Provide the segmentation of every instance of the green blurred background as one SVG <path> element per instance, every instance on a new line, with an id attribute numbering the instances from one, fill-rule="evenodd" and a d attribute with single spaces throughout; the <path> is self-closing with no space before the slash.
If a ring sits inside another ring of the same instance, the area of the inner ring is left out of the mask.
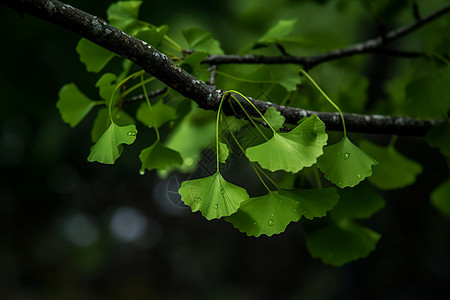
<path id="1" fill-rule="evenodd" d="M 271 237 L 249 238 L 224 221 L 208 221 L 179 204 L 176 192 L 178 183 L 189 176 L 175 173 L 162 180 L 153 172 L 139 176 L 138 149 L 128 148 L 113 167 L 86 162 L 91 144 L 89 133 L 94 118 L 93 114 L 73 129 L 63 123 L 55 106 L 62 84 L 76 82 L 87 95 L 97 95 L 93 83 L 98 77 L 86 72 L 75 50 L 79 36 L 28 15 L 23 16 L 0 5 L 0 27 L 2 32 L 0 82 L 0 299 L 357 299 L 422 299 L 445 293 L 450 279 L 450 222 L 429 204 L 429 192 L 447 177 L 446 160 L 418 138 L 401 137 L 397 144 L 400 151 L 422 163 L 424 170 L 414 186 L 383 194 L 388 203 L 383 210 L 364 223 L 383 235 L 376 251 L 367 258 L 341 267 L 326 266 L 311 257 L 306 248 L 301 227 L 292 223 L 283 234 Z M 211 31 L 227 53 L 236 53 L 251 46 L 255 40 L 280 19 L 299 18 L 295 33 L 305 39 L 295 54 L 313 54 L 373 37 L 379 33 L 373 15 L 364 3 L 348 4 L 352 1 L 143 1 L 140 18 L 156 25 L 169 24 L 169 35 L 181 41 L 181 29 L 189 27 L 201 27 Z M 387 80 L 403 73 L 412 74 L 418 63 L 381 56 L 369 55 L 362 58 L 346 59 L 314 71 L 322 85 L 338 98 L 347 112 L 365 111 L 369 108 L 385 113 L 396 107 L 383 104 L 385 99 L 398 97 L 398 83 L 387 85 Z M 374 13 L 382 17 L 389 29 L 413 21 L 408 1 L 386 1 L 371 1 Z M 436 50 L 449 36 L 430 25 L 417 35 L 404 40 L 399 46 L 425 48 L 431 44 Z M 111 1 L 66 1 L 90 13 L 106 18 L 106 10 Z M 341 64 L 357 68 L 360 75 L 345 81 Z M 418 1 L 424 12 L 429 12 L 447 1 Z M 372 140 L 385 143 L 389 137 L 371 136 Z M 356 101 L 359 94 L 365 94 L 363 104 Z M 345 105 L 345 96 L 354 99 Z M 358 84 L 366 84 L 362 90 Z"/>

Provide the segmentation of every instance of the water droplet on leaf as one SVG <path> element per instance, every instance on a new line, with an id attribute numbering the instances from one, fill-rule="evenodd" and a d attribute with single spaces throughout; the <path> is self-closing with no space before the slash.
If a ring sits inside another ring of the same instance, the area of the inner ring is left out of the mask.
<path id="1" fill-rule="evenodd" d="M 346 160 L 350 157 L 350 153 L 345 153 L 344 155 L 344 159 L 346 159 Z"/>
<path id="2" fill-rule="evenodd" d="M 272 220 L 271 218 L 268 222 L 268 226 L 273 226 L 274 224 L 273 218 Z"/>
<path id="3" fill-rule="evenodd" d="M 213 207 L 215 209 L 217 209 L 218 208 L 218 204 L 214 204 Z"/>
<path id="4" fill-rule="evenodd" d="M 129 136 L 136 136 L 137 132 L 135 131 L 130 131 L 126 134 Z"/>
<path id="5" fill-rule="evenodd" d="M 202 200 L 201 199 L 200 197 L 196 197 L 194 200 L 194 202 L 198 203 Z"/>
<path id="6" fill-rule="evenodd" d="M 145 170 L 140 170 L 139 173 L 140 175 L 144 175 L 145 174 Z"/>
<path id="7" fill-rule="evenodd" d="M 225 194 L 225 191 L 223 187 L 221 187 L 220 190 L 220 192 L 222 195 Z"/>
<path id="8" fill-rule="evenodd" d="M 356 175 L 358 176 L 356 177 L 361 178 L 361 175 L 359 174 Z"/>

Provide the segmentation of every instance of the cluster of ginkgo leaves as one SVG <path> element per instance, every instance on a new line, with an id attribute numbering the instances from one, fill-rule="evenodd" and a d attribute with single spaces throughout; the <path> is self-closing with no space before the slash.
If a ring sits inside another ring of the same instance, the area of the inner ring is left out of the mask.
<path id="1" fill-rule="evenodd" d="M 216 155 L 216 172 L 207 177 L 184 181 L 179 190 L 182 200 L 193 212 L 198 211 L 208 220 L 223 218 L 248 236 L 274 235 L 284 232 L 289 223 L 303 219 L 312 220 L 320 219 L 320 226 L 306 227 L 306 243 L 312 255 L 329 264 L 339 265 L 366 256 L 373 250 L 381 235 L 360 224 L 355 220 L 368 218 L 384 206 L 384 201 L 372 187 L 386 190 L 400 188 L 414 183 L 418 174 L 422 172 L 421 165 L 399 153 L 394 147 L 395 137 L 386 148 L 362 139 L 358 147 L 349 140 L 345 127 L 345 121 L 339 108 L 323 91 L 305 71 L 288 69 L 281 75 L 275 71 L 265 79 L 250 80 L 222 72 L 217 73 L 231 82 L 244 82 L 280 87 L 287 95 L 296 90 L 303 79 L 339 111 L 344 125 L 342 138 L 337 143 L 329 144 L 325 124 L 315 115 L 302 119 L 294 126 L 285 123 L 285 118 L 274 108 L 270 108 L 263 114 L 241 93 L 230 89 L 225 93 L 216 113 L 202 111 L 171 89 L 163 89 L 163 85 L 155 78 L 146 74 L 127 60 L 123 60 L 119 74 L 108 72 L 101 74 L 96 84 L 100 99 L 93 100 L 80 91 L 74 82 L 61 87 L 57 106 L 64 121 L 73 127 L 82 121 L 94 108 L 98 107 L 91 134 L 93 144 L 87 161 L 113 165 L 123 151 L 123 144 L 132 145 L 138 136 L 137 126 L 154 131 L 155 140 L 140 152 L 141 174 L 156 169 L 162 174 L 173 170 L 193 172 L 200 158 L 202 149 L 213 144 Z M 202 80 L 207 80 L 209 73 L 202 61 L 210 54 L 223 54 L 220 44 L 206 31 L 196 28 L 183 30 L 185 45 L 194 51 L 187 52 L 167 34 L 169 29 L 167 25 L 158 26 L 139 20 L 138 15 L 141 1 L 122 1 L 112 4 L 107 11 L 107 19 L 111 25 L 150 44 L 164 53 L 183 69 Z M 220 171 L 221 165 L 226 163 L 229 155 L 244 155 L 266 191 L 264 195 L 251 198 L 245 188 L 226 180 Z M 100 73 L 112 60 L 121 61 L 114 54 L 82 38 L 75 49 L 89 72 Z M 257 49 L 294 41 L 289 35 L 296 20 L 282 20 L 255 42 L 253 48 Z M 449 142 L 442 143 L 441 135 L 450 136 L 450 124 L 445 122 L 426 136 L 430 145 L 439 147 L 444 154 L 449 155 Z M 447 214 L 450 214 L 449 204 L 445 199 L 450 193 L 450 180 L 433 192 L 433 203 Z M 223 114 L 222 106 L 227 100 L 231 106 L 239 106 L 247 115 L 247 121 L 238 120 L 238 126 L 230 126 L 229 122 L 237 120 Z M 299 188 L 294 179 L 305 171 L 314 178 L 308 188 Z M 260 117 L 250 117 L 239 100 L 248 102 Z M 275 181 L 273 174 L 280 173 L 294 180 Z M 326 188 L 322 187 L 319 169 L 329 182 Z M 160 127 L 170 128 L 168 138 L 160 135 Z M 372 184 L 362 183 L 367 177 Z M 237 147 L 239 154 L 230 150 Z M 448 67 L 444 76 L 449 77 Z M 152 91 L 159 96 L 152 97 Z"/>

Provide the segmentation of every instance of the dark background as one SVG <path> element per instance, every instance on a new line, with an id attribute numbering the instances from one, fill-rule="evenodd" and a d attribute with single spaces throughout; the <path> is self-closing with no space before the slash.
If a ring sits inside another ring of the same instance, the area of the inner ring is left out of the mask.
<path id="1" fill-rule="evenodd" d="M 341 267 L 328 266 L 311 257 L 306 248 L 302 228 L 297 224 L 290 224 L 285 233 L 271 237 L 249 238 L 224 221 L 208 221 L 179 204 L 176 193 L 177 183 L 188 175 L 172 174 L 162 180 L 153 172 L 139 176 L 138 149 L 128 148 L 114 166 L 87 163 L 90 145 L 89 131 L 94 117 L 93 113 L 73 130 L 62 122 L 55 105 L 60 87 L 67 82 L 75 82 L 88 94 L 95 95 L 95 75 L 86 72 L 75 51 L 79 36 L 29 16 L 22 16 L 0 5 L 1 46 L 0 56 L 0 299 L 239 299 L 420 299 L 431 298 L 447 291 L 450 278 L 450 223 L 429 202 L 429 192 L 447 177 L 447 164 L 437 150 L 430 149 L 422 139 L 401 136 L 397 144 L 401 152 L 419 161 L 425 168 L 416 183 L 407 188 L 383 194 L 387 206 L 364 224 L 383 235 L 376 249 L 369 257 Z M 279 19 L 294 1 L 267 2 L 256 5 L 249 1 L 146 1 L 141 8 L 141 18 L 157 25 L 169 24 L 173 36 L 178 37 L 181 29 L 195 25 L 211 30 L 227 52 L 233 53 L 244 46 L 248 37 L 257 38 Z M 370 100 L 381 95 L 379 71 L 394 60 L 372 55 L 366 74 L 372 80 Z M 109 1 L 67 1 L 72 5 L 103 18 Z M 376 26 L 361 27 L 354 42 L 374 35 Z M 404 3 L 389 8 L 385 16 L 394 15 Z M 371 136 L 372 140 L 387 141 L 389 137 Z"/>

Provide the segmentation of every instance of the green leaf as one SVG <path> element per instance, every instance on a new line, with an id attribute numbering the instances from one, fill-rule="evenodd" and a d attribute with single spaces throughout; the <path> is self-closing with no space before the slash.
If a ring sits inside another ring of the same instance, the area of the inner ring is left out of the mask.
<path id="1" fill-rule="evenodd" d="M 97 81 L 95 86 L 99 89 L 99 93 L 100 97 L 106 101 L 107 105 L 111 105 L 110 103 L 112 95 L 116 86 L 117 80 L 117 76 L 111 73 L 106 73 L 101 76 L 101 78 Z M 116 95 L 113 100 L 112 102 L 112 106 L 114 107 L 119 97 L 119 93 L 116 93 Z"/>
<path id="2" fill-rule="evenodd" d="M 251 198 L 245 202 L 242 203 L 238 211 L 234 214 L 226 218 L 227 221 L 233 224 L 233 226 L 249 236 L 253 236 L 258 237 L 263 234 L 270 236 L 284 232 L 287 226 L 291 222 L 296 222 L 300 219 L 301 215 L 298 202 L 275 191 L 271 191 L 268 194 L 258 197 Z"/>
<path id="3" fill-rule="evenodd" d="M 324 174 L 326 178 L 336 185 L 341 188 L 354 186 L 372 174 L 372 165 L 376 166 L 378 162 L 369 156 L 355 145 L 346 137 L 345 137 L 336 144 L 325 147 L 323 151 L 323 155 L 318 159 L 318 166 Z"/>
<path id="4" fill-rule="evenodd" d="M 406 96 L 411 102 L 408 106 L 412 115 L 427 118 L 446 116 L 450 108 L 450 99 L 448 96 L 450 93 L 450 66 L 446 66 L 445 68 L 441 69 L 437 72 L 424 78 L 419 79 L 412 82 L 406 87 Z"/>
<path id="5" fill-rule="evenodd" d="M 209 220 L 231 215 L 237 211 L 241 203 L 249 199 L 249 197 L 245 189 L 228 182 L 224 179 L 220 173 L 216 172 L 215 174 L 208 177 L 183 182 L 178 192 L 181 196 L 182 200 L 186 205 L 190 206 L 193 212 L 200 210 L 204 217 Z"/>
<path id="6" fill-rule="evenodd" d="M 384 207 L 385 203 L 384 199 L 369 185 L 365 184 L 361 184 L 356 187 L 344 189 L 339 191 L 340 198 L 339 202 L 330 213 L 333 220 L 338 220 L 346 218 L 355 219 L 363 219 L 370 218 L 375 213 Z"/>
<path id="7" fill-rule="evenodd" d="M 428 143 L 431 147 L 438 147 L 441 152 L 444 156 L 450 157 L 450 120 L 447 120 L 428 131 L 425 138 Z"/>
<path id="8" fill-rule="evenodd" d="M 112 122 L 111 124 L 94 146 L 91 147 L 91 152 L 88 158 L 89 163 L 95 161 L 106 164 L 114 164 L 115 160 L 119 157 L 123 149 L 122 144 L 131 144 L 135 141 L 137 132 L 135 125 L 130 125 L 123 127 L 119 126 Z"/>
<path id="9" fill-rule="evenodd" d="M 313 257 L 321 259 L 325 263 L 335 266 L 340 266 L 352 261 L 368 256 L 375 248 L 378 241 L 381 235 L 370 229 L 357 224 L 347 219 L 339 221 L 337 224 L 331 223 L 322 229 L 306 232 L 306 244 L 308 249 Z"/>
<path id="10" fill-rule="evenodd" d="M 107 10 L 107 14 L 109 23 L 113 26 L 121 30 L 129 32 L 137 26 L 139 10 L 142 3 L 142 1 L 118 1 L 118 2 L 111 4 Z"/>
<path id="11" fill-rule="evenodd" d="M 82 63 L 85 64 L 87 71 L 97 73 L 101 71 L 108 63 L 114 56 L 115 54 L 83 38 L 79 41 L 77 45 L 76 50 L 79 55 L 79 58 Z"/>
<path id="12" fill-rule="evenodd" d="M 219 142 L 219 157 L 220 163 L 225 163 L 229 155 L 229 150 L 226 144 L 225 143 Z"/>
<path id="13" fill-rule="evenodd" d="M 435 189 L 432 191 L 431 196 L 431 201 L 434 206 L 444 215 L 448 217 L 450 217 L 450 178 L 449 178 Z"/>
<path id="14" fill-rule="evenodd" d="M 385 190 L 398 189 L 414 183 L 418 174 L 422 173 L 422 167 L 419 163 L 404 156 L 397 151 L 393 145 L 385 147 L 379 146 L 363 139 L 360 144 L 360 148 L 380 163 L 373 171 L 373 175 L 369 179 L 369 181 L 379 188 Z"/>
<path id="15" fill-rule="evenodd" d="M 285 121 L 285 117 L 281 115 L 282 114 L 273 107 L 269 107 L 265 113 L 264 112 L 264 116 L 267 120 L 270 125 L 277 131 L 281 130 L 280 129 L 283 125 Z"/>
<path id="16" fill-rule="evenodd" d="M 90 111 L 95 105 L 93 101 L 83 94 L 74 83 L 64 85 L 59 92 L 59 99 L 56 104 L 57 107 L 61 115 L 62 119 L 72 127 L 76 126 Z"/>
<path id="17" fill-rule="evenodd" d="M 330 211 L 338 202 L 339 196 L 335 188 L 324 188 L 320 189 L 281 189 L 280 194 L 292 199 L 296 200 L 299 204 L 299 213 L 307 219 L 312 220 L 313 218 L 324 217 L 328 211 Z"/>
<path id="18" fill-rule="evenodd" d="M 135 35 L 135 37 L 148 43 L 154 47 L 159 47 L 163 44 L 164 38 L 170 28 L 166 25 L 163 25 L 159 27 L 149 28 L 144 28 L 138 31 Z"/>
<path id="19" fill-rule="evenodd" d="M 255 48 L 268 45 L 270 44 L 279 43 L 283 41 L 283 38 L 291 33 L 293 29 L 293 27 L 297 21 L 297 19 L 293 19 L 289 20 L 281 20 L 274 26 L 267 31 L 264 36 L 263 36 L 259 39 L 258 40 L 254 47 Z"/>
<path id="20" fill-rule="evenodd" d="M 96 143 L 111 124 L 109 116 L 108 109 L 107 108 L 103 108 L 98 111 L 91 133 L 91 138 L 92 142 Z M 112 112 L 113 122 L 120 126 L 125 126 L 135 124 L 135 120 L 129 115 L 125 111 L 114 108 Z"/>
<path id="21" fill-rule="evenodd" d="M 317 159 L 323 152 L 322 148 L 326 143 L 328 137 L 325 131 L 325 125 L 316 115 L 312 115 L 291 131 L 287 133 L 275 133 L 271 139 L 262 144 L 252 147 L 246 149 L 246 154 L 250 161 L 257 161 L 262 167 L 272 171 L 283 170 L 294 173 L 298 172 L 303 168 L 313 165 Z"/>
<path id="22" fill-rule="evenodd" d="M 167 122 L 176 119 L 176 110 L 172 107 L 168 105 L 164 104 L 162 100 L 161 100 L 150 107 L 145 103 L 141 103 L 140 107 L 138 108 L 136 118 L 141 122 L 146 125 L 150 127 L 154 127 L 158 128 Z"/>
<path id="23" fill-rule="evenodd" d="M 200 28 L 189 28 L 191 29 L 186 29 L 182 31 L 183 36 L 187 42 L 190 48 L 193 49 L 211 54 L 224 54 L 223 50 L 220 48 L 220 44 L 217 40 L 213 39 L 212 34 Z"/>
<path id="24" fill-rule="evenodd" d="M 171 166 L 176 165 L 181 165 L 183 162 L 183 160 L 178 152 L 166 147 L 158 141 L 152 145 L 142 150 L 139 156 L 142 164 L 141 167 L 141 174 L 147 170 L 159 169 L 164 169 Z"/>

